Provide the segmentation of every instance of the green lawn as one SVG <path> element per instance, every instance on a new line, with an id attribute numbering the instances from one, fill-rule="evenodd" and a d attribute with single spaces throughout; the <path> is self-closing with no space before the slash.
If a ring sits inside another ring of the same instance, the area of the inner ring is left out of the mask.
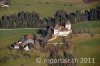
<path id="1" fill-rule="evenodd" d="M 11 4 L 9 8 L 0 8 L 0 16 L 12 14 L 15 14 L 21 11 L 26 11 L 30 12 L 34 11 L 38 13 L 42 18 L 45 17 L 53 16 L 56 11 L 60 9 L 63 9 L 67 11 L 68 12 L 74 12 L 76 10 L 81 10 L 82 11 L 90 8 L 94 8 L 97 4 L 98 6 L 98 2 L 96 2 L 89 4 L 85 4 L 81 1 L 83 0 L 80 1 L 82 2 L 77 2 L 73 0 L 73 2 L 67 2 L 67 0 L 65 1 L 61 0 L 63 1 L 59 0 L 41 0 L 43 1 L 39 0 L 11 0 Z M 41 2 L 41 4 L 38 3 Z M 47 4 L 48 1 L 49 4 Z M 28 3 L 28 7 L 27 5 Z M 65 3 L 65 7 L 64 5 Z"/>
<path id="2" fill-rule="evenodd" d="M 90 30 L 95 33 L 100 34 L 100 21 L 84 21 L 86 22 L 82 22 L 75 24 L 73 24 L 72 29 L 75 30 L 80 30 L 80 28 L 83 32 L 84 31 L 88 32 Z"/>
<path id="3" fill-rule="evenodd" d="M 83 58 L 92 58 L 90 59 L 94 58 L 95 63 L 80 63 L 77 65 L 82 66 L 99 66 L 100 65 L 99 60 L 100 62 L 100 38 L 97 39 L 98 38 L 94 39 L 89 39 L 83 42 L 76 43 L 78 44 L 75 46 L 75 54 L 78 59 Z M 98 36 L 100 37 L 100 35 Z"/>

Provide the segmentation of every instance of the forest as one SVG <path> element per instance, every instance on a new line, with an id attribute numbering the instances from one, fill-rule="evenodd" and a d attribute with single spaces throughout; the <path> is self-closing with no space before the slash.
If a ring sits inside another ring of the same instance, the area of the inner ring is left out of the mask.
<path id="1" fill-rule="evenodd" d="M 8 29 L 23 28 L 45 28 L 49 26 L 50 27 L 54 27 L 56 23 L 63 24 L 63 25 L 68 21 L 66 20 L 71 20 L 69 21 L 73 24 L 80 22 L 87 21 L 95 21 L 100 20 L 100 8 L 98 5 L 96 8 L 92 8 L 89 10 L 84 10 L 86 11 L 82 12 L 78 10 L 77 10 L 74 12 L 67 13 L 66 11 L 62 10 L 60 10 L 56 11 L 56 12 L 53 17 L 48 17 L 41 19 L 41 17 L 37 13 L 33 11 L 34 12 L 25 12 L 23 11 L 16 14 L 15 14 L 8 16 L 2 16 L 0 19 L 0 28 L 4 29 Z"/>

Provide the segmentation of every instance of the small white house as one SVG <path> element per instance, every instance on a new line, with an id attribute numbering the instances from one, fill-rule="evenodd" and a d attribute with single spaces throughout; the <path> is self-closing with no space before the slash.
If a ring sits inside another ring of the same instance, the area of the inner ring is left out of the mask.
<path id="1" fill-rule="evenodd" d="M 9 5 L 3 5 L 0 7 L 9 7 Z"/>
<path id="2" fill-rule="evenodd" d="M 25 46 L 24 49 L 26 51 L 30 51 L 29 47 L 27 46 Z"/>
<path id="3" fill-rule="evenodd" d="M 14 45 L 14 49 L 19 49 L 19 45 Z"/>

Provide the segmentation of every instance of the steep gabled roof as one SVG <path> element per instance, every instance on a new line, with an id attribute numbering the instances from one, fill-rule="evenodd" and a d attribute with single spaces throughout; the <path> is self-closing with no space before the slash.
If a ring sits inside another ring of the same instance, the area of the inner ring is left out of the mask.
<path id="1" fill-rule="evenodd" d="M 66 24 L 71 24 L 69 20 L 68 20 Z"/>

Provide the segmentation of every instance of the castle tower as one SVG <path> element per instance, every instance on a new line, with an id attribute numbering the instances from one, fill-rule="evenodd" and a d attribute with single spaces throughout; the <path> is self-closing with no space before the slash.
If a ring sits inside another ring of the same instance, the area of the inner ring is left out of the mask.
<path id="1" fill-rule="evenodd" d="M 71 30 L 71 24 L 69 20 L 68 20 L 65 26 L 66 29 Z"/>
<path id="2" fill-rule="evenodd" d="M 58 34 L 59 32 L 59 24 L 56 24 L 55 28 L 54 29 L 54 35 Z"/>

